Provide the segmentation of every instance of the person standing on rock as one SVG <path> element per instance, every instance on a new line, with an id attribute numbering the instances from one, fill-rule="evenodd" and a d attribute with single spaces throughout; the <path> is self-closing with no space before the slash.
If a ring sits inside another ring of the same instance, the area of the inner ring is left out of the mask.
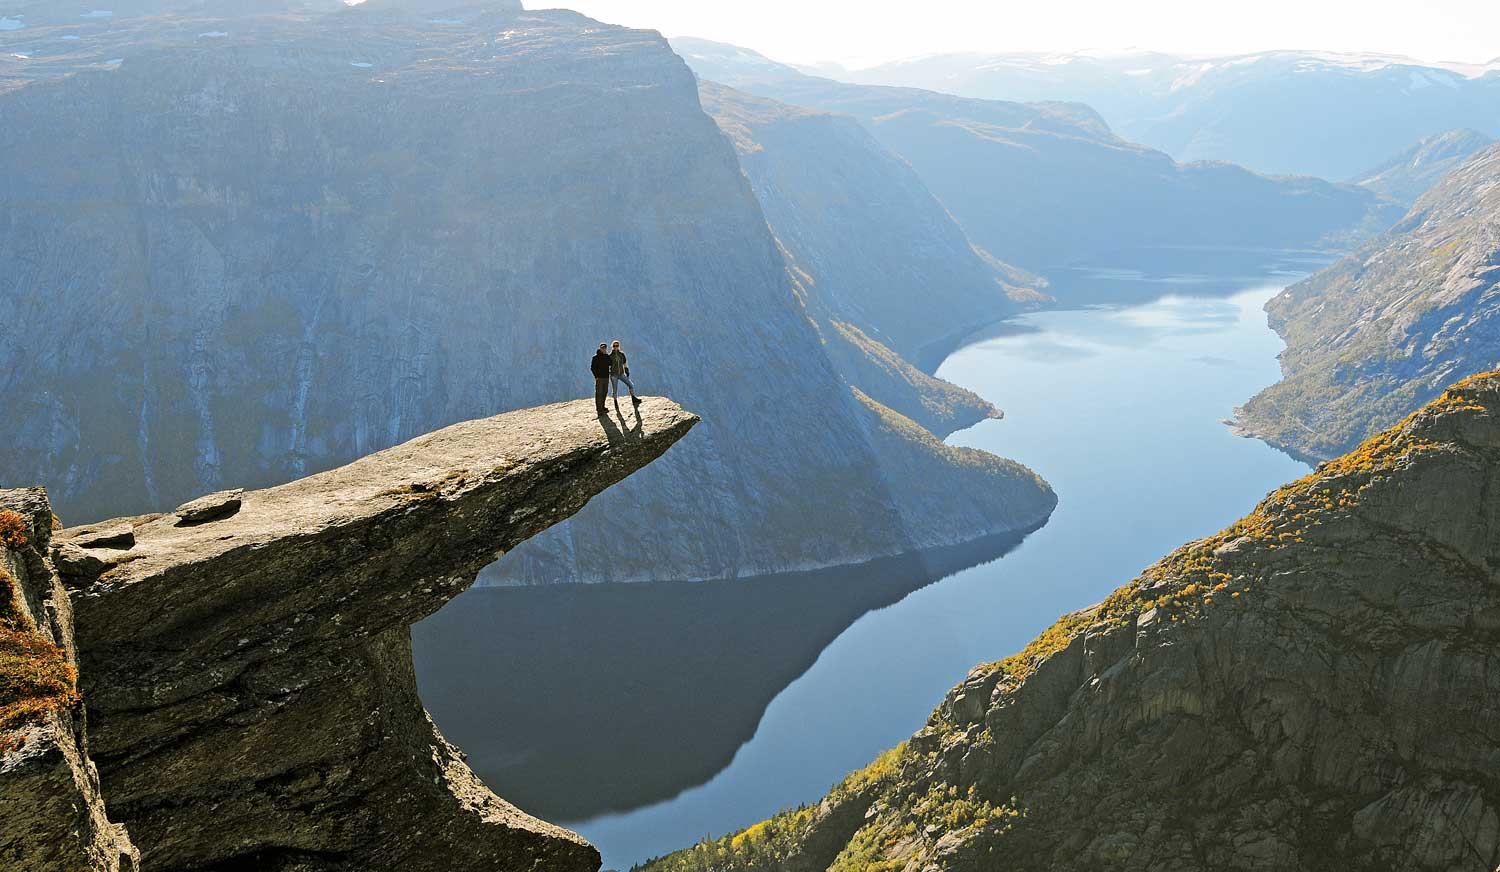
<path id="1" fill-rule="evenodd" d="M 633 385 L 629 376 L 630 372 L 626 355 L 622 351 L 620 341 L 617 339 L 613 341 L 610 357 L 610 378 L 612 395 L 617 401 L 618 397 L 618 385 L 621 381 L 626 384 L 633 405 L 640 405 L 641 401 L 634 393 Z"/>
<path id="2" fill-rule="evenodd" d="M 608 395 L 611 372 L 611 356 L 609 352 L 607 343 L 601 343 L 591 361 L 591 369 L 595 382 L 595 393 L 596 409 L 599 416 L 603 417 L 607 415 L 605 402 Z"/>

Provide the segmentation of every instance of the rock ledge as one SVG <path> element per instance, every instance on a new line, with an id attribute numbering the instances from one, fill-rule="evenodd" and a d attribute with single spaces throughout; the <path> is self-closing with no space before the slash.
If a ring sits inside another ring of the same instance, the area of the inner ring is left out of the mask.
<path id="1" fill-rule="evenodd" d="M 267 490 L 232 495 L 240 504 L 231 514 L 222 496 L 206 517 L 184 525 L 178 511 L 57 532 L 50 553 L 70 597 L 92 759 L 97 763 L 109 818 L 128 827 L 145 869 L 372 870 L 595 870 L 599 854 L 575 834 L 531 817 L 492 794 L 437 732 L 416 695 L 408 627 L 471 584 L 478 570 L 529 537 L 577 512 L 590 498 L 657 458 L 696 424 L 698 419 L 665 399 L 649 398 L 635 412 L 600 420 L 589 401 L 564 403 L 458 424 L 333 470 Z"/>

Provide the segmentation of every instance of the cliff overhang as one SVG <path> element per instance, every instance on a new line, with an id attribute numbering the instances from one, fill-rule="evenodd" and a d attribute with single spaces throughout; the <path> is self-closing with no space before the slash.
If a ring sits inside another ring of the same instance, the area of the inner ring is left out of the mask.
<path id="1" fill-rule="evenodd" d="M 55 532 L 45 559 L 71 611 L 70 634 L 88 719 L 86 751 L 97 765 L 109 819 L 127 827 L 148 869 L 597 869 L 599 854 L 577 835 L 531 817 L 491 793 L 436 730 L 416 694 L 408 628 L 471 584 L 479 570 L 523 541 L 579 511 L 589 499 L 659 457 L 699 419 L 665 399 L 649 398 L 633 412 L 599 418 L 588 401 L 558 404 L 457 424 L 332 470 L 268 490 L 217 494 L 171 512 Z M 0 824 L 0 848 L 11 837 Z"/>

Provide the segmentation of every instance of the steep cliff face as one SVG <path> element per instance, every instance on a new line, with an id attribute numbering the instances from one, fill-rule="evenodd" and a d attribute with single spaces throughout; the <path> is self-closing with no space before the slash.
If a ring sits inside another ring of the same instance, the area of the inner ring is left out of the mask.
<path id="1" fill-rule="evenodd" d="M 1354 182 L 1403 203 L 1410 205 L 1438 184 L 1445 176 L 1494 143 L 1494 139 L 1471 129 L 1457 129 L 1427 137 L 1389 160 L 1355 178 Z"/>
<path id="2" fill-rule="evenodd" d="M 1224 163 L 1179 164 L 1165 154 L 1115 137 L 1095 112 L 1078 104 L 1046 103 L 1027 104 L 958 97 L 915 89 L 846 84 L 770 64 L 745 64 L 743 49 L 681 38 L 673 43 L 702 77 L 786 103 L 857 116 L 880 143 L 904 158 L 977 244 L 1005 261 L 1042 272 L 1074 263 L 1116 259 L 1134 249 L 1173 245 L 1298 248 L 1338 245 L 1349 235 L 1383 230 L 1400 217 L 1400 209 L 1367 189 L 1308 178 L 1272 178 Z M 1055 285 L 1049 291 L 1067 300 L 1067 288 Z"/>
<path id="3" fill-rule="evenodd" d="M 1464 380 L 1393 429 L 1266 498 L 1251 514 L 1220 534 L 1184 546 L 1094 607 L 1064 617 L 1018 655 L 973 670 L 911 740 L 839 785 L 823 802 L 657 861 L 651 870 L 1191 870 L 1492 870 L 1500 860 L 1500 792 L 1492 777 L 1500 752 L 1492 724 L 1500 710 L 1495 655 L 1500 631 L 1500 372 Z"/>
<path id="4" fill-rule="evenodd" d="M 506 561 L 504 572 L 531 581 L 722 577 L 853 561 L 927 544 L 901 527 L 918 509 L 884 473 L 924 447 L 887 445 L 880 456 L 862 433 L 872 416 L 831 364 L 729 145 L 700 107 L 694 77 L 657 34 L 607 26 L 568 12 L 516 13 L 509 2 L 460 8 L 437 19 L 374 3 L 315 19 L 259 17 L 190 44 L 157 36 L 158 20 L 120 22 L 123 64 L 37 78 L 0 96 L 0 306 L 0 393 L 17 411 L 16 437 L 0 448 L 0 468 L 16 480 L 46 482 L 62 514 L 81 520 L 169 507 L 199 492 L 292 480 L 460 419 L 587 394 L 586 359 L 600 340 L 622 338 L 640 390 L 682 397 L 708 420 L 701 438 Z M 1028 485 L 1011 504 L 1034 526 L 1051 510 L 1051 493 Z M 88 335 L 37 358 L 31 336 Z M 991 491 L 1006 484 L 976 471 L 964 487 Z M 988 521 L 959 535 L 997 533 L 999 518 Z"/>
<path id="5" fill-rule="evenodd" d="M 925 374 L 908 360 L 935 362 L 962 336 L 1017 309 L 1017 303 L 1038 302 L 1045 281 L 999 262 L 974 246 L 906 163 L 883 149 L 853 118 L 792 107 L 705 81 L 699 84 L 703 106 L 729 137 L 773 232 L 795 264 L 808 308 L 842 377 L 941 436 L 998 413 L 979 396 Z"/>
<path id="6" fill-rule="evenodd" d="M 89 746 L 84 715 L 77 703 L 75 650 L 70 602 L 48 558 L 54 520 L 44 490 L 0 490 L 0 862 L 8 869 L 42 872 L 85 870 L 92 872 L 132 872 L 139 856 L 124 828 L 109 820 Z"/>
<path id="7" fill-rule="evenodd" d="M 866 333 L 908 358 L 919 358 L 922 348 L 1014 312 L 1018 301 L 1038 301 L 1042 280 L 985 256 L 927 190 L 910 166 L 882 147 L 851 117 L 798 108 L 705 81 L 699 84 L 704 108 L 729 135 L 768 221 L 799 266 L 814 278 L 815 296 L 836 318 L 859 325 Z"/>
<path id="8" fill-rule="evenodd" d="M 652 398 L 623 418 L 598 419 L 591 401 L 575 401 L 454 425 L 333 470 L 268 490 L 211 494 L 164 515 L 149 515 L 62 530 L 33 562 L 53 577 L 62 629 L 77 645 L 78 681 L 89 719 L 87 738 L 76 720 L 77 748 L 97 763 L 104 804 L 82 819 L 104 825 L 103 811 L 129 827 L 147 870 L 381 870 L 524 869 L 592 872 L 599 854 L 578 836 L 533 818 L 490 793 L 436 730 L 417 697 L 408 628 L 472 583 L 480 568 L 534 534 L 569 517 L 600 492 L 662 455 L 698 421 L 669 401 Z M 0 797 L 10 804 L 0 823 L 0 844 L 9 849 L 41 820 L 60 841 L 66 796 L 20 796 L 11 768 L 36 767 L 29 727 L 21 751 L 4 757 Z M 34 872 L 114 869 L 111 864 L 35 854 Z M 29 492 L 49 523 L 44 494 Z"/>
<path id="9" fill-rule="evenodd" d="M 1492 147 L 1475 156 L 1428 193 L 1392 231 L 1355 254 L 1283 292 L 1267 304 L 1271 324 L 1288 343 L 1281 357 L 1283 378 L 1238 409 L 1239 424 L 1251 434 L 1298 453 L 1322 459 L 1342 452 L 1433 398 L 1452 380 L 1494 367 L 1500 359 L 1500 155 L 1500 147 Z"/>

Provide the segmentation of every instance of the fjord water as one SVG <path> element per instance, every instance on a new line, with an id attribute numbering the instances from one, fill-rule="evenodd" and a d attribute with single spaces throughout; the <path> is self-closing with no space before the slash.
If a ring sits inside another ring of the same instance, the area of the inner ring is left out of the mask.
<path id="1" fill-rule="evenodd" d="M 1306 466 L 1258 442 L 1235 437 L 1223 423 L 1234 405 L 1276 380 L 1279 339 L 1267 328 L 1261 306 L 1287 282 L 1159 280 L 1163 297 L 1147 304 L 1037 313 L 1009 320 L 973 338 L 944 362 L 938 375 L 979 392 L 1008 413 L 949 438 L 1025 462 L 1053 483 L 1061 502 L 1049 523 L 1029 536 L 839 570 L 712 584 L 472 590 L 414 630 L 421 695 L 445 733 L 468 752 L 476 770 L 501 796 L 577 830 L 600 848 L 606 868 L 619 868 L 760 820 L 782 808 L 814 801 L 841 777 L 916 731 L 943 694 L 976 664 L 1012 654 L 1061 614 L 1096 602 L 1178 544 L 1220 529 L 1249 510 L 1267 491 L 1306 472 Z M 1095 281 L 1141 284 L 1142 277 L 1099 273 Z"/>

